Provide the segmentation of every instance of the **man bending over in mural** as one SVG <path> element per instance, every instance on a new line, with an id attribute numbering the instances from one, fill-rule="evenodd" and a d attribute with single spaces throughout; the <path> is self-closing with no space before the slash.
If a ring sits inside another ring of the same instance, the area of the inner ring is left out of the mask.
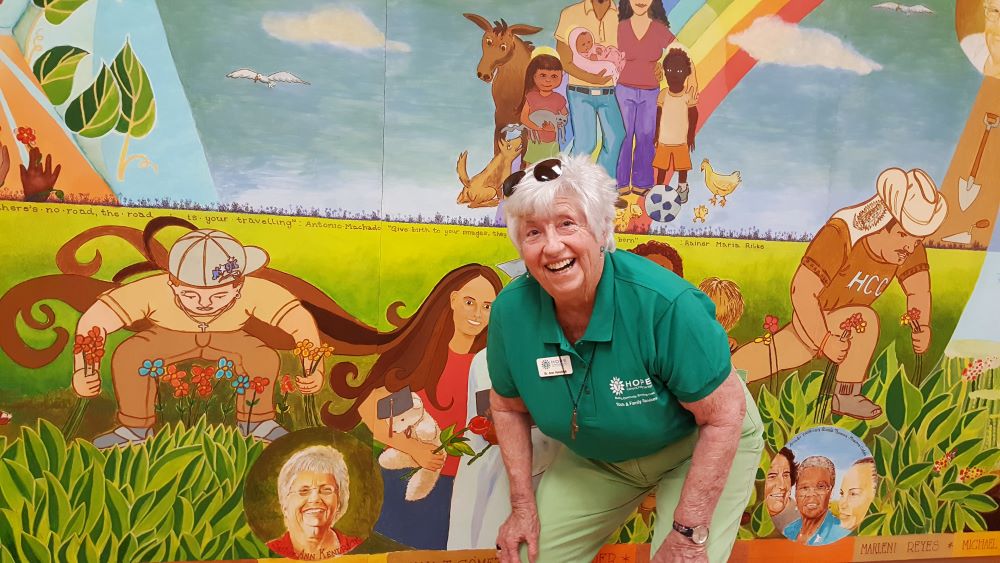
<path id="1" fill-rule="evenodd" d="M 893 279 L 898 279 L 907 299 L 907 308 L 921 311 L 920 330 L 912 331 L 913 349 L 918 354 L 927 350 L 931 340 L 930 317 L 931 300 L 929 267 L 922 240 L 937 230 L 947 213 L 946 203 L 930 177 L 920 168 L 908 171 L 892 168 L 882 172 L 877 181 L 877 195 L 860 204 L 837 211 L 816 235 L 808 247 L 790 285 L 794 318 L 773 337 L 781 352 L 778 371 L 797 367 L 823 355 L 838 365 L 836 389 L 831 401 L 832 413 L 867 420 L 880 416 L 882 409 L 860 393 L 879 337 L 879 317 L 870 305 L 886 290 Z M 773 368 L 767 343 L 751 342 L 739 348 L 733 356 L 733 365 L 748 372 L 748 383 L 770 377 Z M 866 324 L 866 330 L 854 335 L 840 326 L 858 315 Z"/>
<path id="2" fill-rule="evenodd" d="M 275 381 L 280 363 L 278 353 L 243 330 L 251 316 L 279 328 L 298 340 L 320 341 L 313 317 L 290 292 L 270 281 L 247 276 L 266 265 L 269 257 L 262 248 L 242 245 L 230 235 L 216 230 L 197 230 L 182 237 L 172 246 L 168 258 L 169 272 L 151 276 L 118 287 L 102 294 L 80 319 L 76 333 L 82 335 L 96 325 L 106 335 L 145 319 L 152 323 L 152 327 L 125 340 L 114 352 L 111 363 L 112 377 L 119 405 L 117 418 L 120 426 L 94 440 L 95 447 L 104 448 L 141 442 L 149 437 L 156 418 L 154 408 L 157 392 L 157 379 L 140 374 L 139 368 L 147 358 L 162 358 L 165 364 L 196 358 L 214 361 L 224 358 L 234 361 L 235 373 Z M 258 402 L 250 414 L 244 400 L 236 402 L 236 415 L 241 433 L 269 441 L 288 433 L 274 419 L 271 392 L 257 395 Z M 100 374 L 85 370 L 82 352 L 74 356 L 73 390 L 81 397 L 94 397 L 101 392 Z M 306 394 L 317 393 L 322 386 L 324 371 L 321 366 L 311 376 L 299 378 L 299 389 Z"/>

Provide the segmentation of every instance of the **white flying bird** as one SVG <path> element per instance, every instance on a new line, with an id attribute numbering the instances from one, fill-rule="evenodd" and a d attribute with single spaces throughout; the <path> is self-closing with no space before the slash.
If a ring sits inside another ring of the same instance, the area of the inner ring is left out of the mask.
<path id="1" fill-rule="evenodd" d="M 280 82 L 309 85 L 309 83 L 288 72 L 278 72 L 268 75 L 263 75 L 253 70 L 244 68 L 225 75 L 230 78 L 243 78 L 251 80 L 255 82 L 266 84 L 268 88 L 273 88 L 276 83 Z"/>
<path id="2" fill-rule="evenodd" d="M 906 5 L 894 2 L 885 2 L 871 6 L 874 8 L 901 12 L 907 15 L 916 14 L 932 14 L 936 12 L 923 5 Z"/>

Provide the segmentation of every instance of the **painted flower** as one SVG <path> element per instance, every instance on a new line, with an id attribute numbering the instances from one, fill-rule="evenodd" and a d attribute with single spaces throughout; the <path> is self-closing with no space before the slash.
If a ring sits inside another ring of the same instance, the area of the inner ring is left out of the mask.
<path id="1" fill-rule="evenodd" d="M 189 384 L 181 380 L 175 387 L 173 395 L 175 398 L 179 398 L 188 396 L 190 389 Z"/>
<path id="2" fill-rule="evenodd" d="M 754 339 L 754 343 L 763 343 L 768 346 L 770 346 L 772 341 L 772 332 L 767 332 L 761 336 Z"/>
<path id="3" fill-rule="evenodd" d="M 960 469 L 958 479 L 959 482 L 965 482 L 974 480 L 982 476 L 985 473 L 982 469 L 975 467 L 966 468 Z"/>
<path id="4" fill-rule="evenodd" d="M 192 378 L 191 381 L 197 385 L 208 384 L 213 376 L 209 367 L 195 365 L 191 367 Z"/>
<path id="5" fill-rule="evenodd" d="M 332 355 L 333 351 L 333 347 L 323 342 L 319 348 L 318 347 L 318 352 L 324 357 L 328 357 Z"/>
<path id="6" fill-rule="evenodd" d="M 197 384 L 197 390 L 198 394 L 202 397 L 207 397 L 212 394 L 213 388 L 211 384 L 206 382 Z"/>
<path id="7" fill-rule="evenodd" d="M 777 317 L 773 315 L 766 315 L 763 325 L 763 328 L 768 331 L 769 334 L 775 334 L 779 329 L 779 321 Z"/>
<path id="8" fill-rule="evenodd" d="M 248 376 L 244 375 L 239 375 L 241 376 L 237 376 L 235 380 L 231 382 L 231 386 L 236 389 L 235 390 L 237 394 L 243 395 L 250 386 L 250 380 Z"/>
<path id="9" fill-rule="evenodd" d="M 265 392 L 270 382 L 270 380 L 264 377 L 257 376 L 250 382 L 250 386 L 254 389 L 255 393 L 261 394 Z"/>
<path id="10" fill-rule="evenodd" d="M 234 375 L 233 368 L 234 370 L 234 362 L 223 357 L 218 360 L 215 376 L 216 379 L 231 379 Z"/>
<path id="11" fill-rule="evenodd" d="M 142 376 L 159 377 L 165 373 L 164 362 L 162 359 L 150 360 L 146 359 L 142 364 L 138 371 L 139 375 Z"/>
<path id="12" fill-rule="evenodd" d="M 471 419 L 468 424 L 468 430 L 477 435 L 483 436 L 490 428 L 492 424 L 488 418 L 484 416 L 476 416 Z"/>
<path id="13" fill-rule="evenodd" d="M 915 308 L 911 308 L 906 313 L 911 319 L 915 321 L 919 321 L 921 317 L 921 313 L 919 309 Z"/>
<path id="14" fill-rule="evenodd" d="M 170 382 L 178 378 L 178 372 L 177 368 L 175 364 L 170 365 L 166 366 L 164 375 L 161 377 L 161 381 Z"/>
<path id="15" fill-rule="evenodd" d="M 280 389 L 281 393 L 285 394 L 295 391 L 295 386 L 294 381 L 290 375 L 286 374 L 282 376 L 280 383 Z"/>
<path id="16" fill-rule="evenodd" d="M 906 325 L 911 323 L 912 317 L 908 314 L 910 313 L 904 313 L 900 318 L 900 325 Z"/>
<path id="17" fill-rule="evenodd" d="M 28 127 L 18 127 L 16 137 L 18 142 L 28 146 L 33 146 L 36 140 L 36 135 L 32 128 Z"/>
<path id="18" fill-rule="evenodd" d="M 296 343 L 296 347 L 293 354 L 299 357 L 307 358 L 310 352 L 314 345 L 307 339 L 306 340 L 300 341 Z"/>

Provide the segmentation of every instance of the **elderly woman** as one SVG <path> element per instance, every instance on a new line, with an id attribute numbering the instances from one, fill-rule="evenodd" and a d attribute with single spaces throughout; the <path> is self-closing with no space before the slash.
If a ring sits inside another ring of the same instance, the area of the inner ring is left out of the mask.
<path id="1" fill-rule="evenodd" d="M 729 557 L 752 488 L 763 445 L 760 416 L 746 388 L 732 369 L 726 333 L 715 319 L 713 303 L 698 289 L 650 260 L 615 249 L 612 225 L 616 197 L 615 182 L 583 156 L 544 160 L 504 182 L 508 234 L 526 264 L 527 274 L 512 281 L 494 301 L 487 347 L 488 366 L 493 386 L 490 399 L 500 447 L 510 483 L 512 512 L 497 536 L 500 561 L 529 561 L 560 563 L 591 560 L 610 536 L 652 490 L 656 492 L 658 519 L 653 542 L 654 562 L 723 562 Z M 530 428 L 534 422 L 542 432 L 566 445 L 543 476 L 536 495 L 532 493 Z"/>
<path id="2" fill-rule="evenodd" d="M 362 539 L 345 535 L 332 528 L 347 510 L 349 499 L 349 475 L 343 455 L 331 446 L 311 446 L 293 454 L 282 467 L 278 475 L 277 491 L 286 529 L 286 534 L 267 543 L 270 549 L 281 556 L 294 559 L 317 560 L 347 553 L 362 543 Z"/>

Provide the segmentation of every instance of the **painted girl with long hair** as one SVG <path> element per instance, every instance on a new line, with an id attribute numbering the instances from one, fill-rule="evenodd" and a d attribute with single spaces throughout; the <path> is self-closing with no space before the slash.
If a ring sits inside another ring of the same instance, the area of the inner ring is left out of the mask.
<path id="1" fill-rule="evenodd" d="M 404 402 L 414 393 L 426 414 L 442 429 L 454 424 L 457 429 L 465 428 L 472 413 L 468 413 L 469 371 L 473 356 L 486 347 L 486 332 L 492 303 L 502 286 L 498 273 L 480 264 L 469 264 L 452 270 L 437 283 L 423 303 L 411 317 L 403 319 L 396 314 L 401 302 L 392 303 L 388 317 L 398 328 L 387 335 L 393 342 L 381 349 L 381 354 L 362 383 L 353 387 L 350 382 L 358 368 L 348 361 L 335 365 L 330 376 L 330 386 L 341 397 L 357 400 L 351 409 L 340 415 L 333 414 L 325 407 L 321 417 L 327 425 L 347 432 L 362 421 L 371 431 L 375 440 L 412 458 L 420 468 L 441 473 L 432 489 L 417 500 L 406 500 L 408 470 L 383 469 L 385 491 L 381 516 L 375 528 L 377 532 L 408 546 L 421 549 L 446 549 L 452 488 L 461 458 L 434 451 L 440 446 L 440 440 L 424 441 L 414 432 L 397 432 L 391 428 L 396 412 L 387 402 L 397 396 Z"/>

